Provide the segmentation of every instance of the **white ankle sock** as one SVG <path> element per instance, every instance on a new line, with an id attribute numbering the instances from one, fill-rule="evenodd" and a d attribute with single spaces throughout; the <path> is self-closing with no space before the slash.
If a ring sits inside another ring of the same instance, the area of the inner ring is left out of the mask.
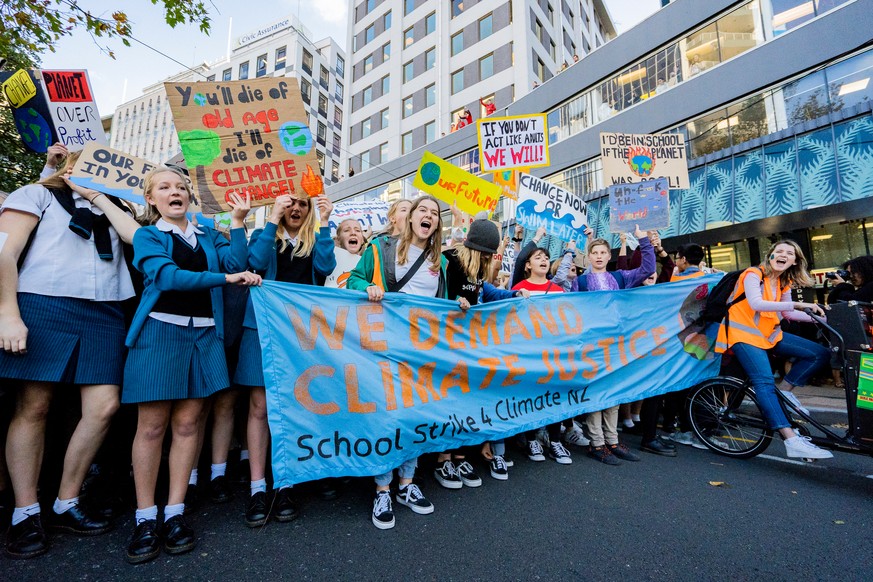
<path id="1" fill-rule="evenodd" d="M 631 420 L 636 423 L 636 422 L 640 422 L 641 419 L 639 414 L 632 414 L 631 416 Z"/>
<path id="2" fill-rule="evenodd" d="M 184 514 L 185 504 L 180 502 L 179 504 L 169 505 L 165 506 L 164 511 L 164 520 L 165 522 L 171 518 L 180 515 Z"/>
<path id="3" fill-rule="evenodd" d="M 255 481 L 251 481 L 250 484 L 251 495 L 254 495 L 259 492 L 266 492 L 266 479 L 262 479 Z"/>
<path id="4" fill-rule="evenodd" d="M 57 497 L 53 507 L 54 513 L 59 515 L 64 513 L 77 505 L 79 501 L 79 497 L 75 497 L 70 499 L 65 500 L 61 500 Z"/>
<path id="5" fill-rule="evenodd" d="M 198 469 L 194 468 L 191 472 L 189 479 L 189 485 L 193 485 L 195 486 L 197 485 L 198 475 Z"/>
<path id="6" fill-rule="evenodd" d="M 225 475 L 227 462 L 219 464 L 211 464 L 211 475 L 210 480 L 213 480 L 217 478 Z"/>
<path id="7" fill-rule="evenodd" d="M 632 428 L 635 426 L 633 420 L 629 419 L 623 419 L 622 422 L 623 426 L 627 428 Z"/>
<path id="8" fill-rule="evenodd" d="M 13 513 L 11 523 L 12 525 L 16 525 L 22 522 L 31 516 L 40 514 L 40 506 L 38 502 L 31 505 L 23 507 L 15 507 Z"/>
<path id="9" fill-rule="evenodd" d="M 240 453 L 240 461 L 249 460 L 249 450 L 247 449 L 242 449 Z"/>
<path id="10" fill-rule="evenodd" d="M 142 509 L 137 509 L 135 515 L 135 522 L 137 526 L 144 521 L 151 520 L 156 520 L 157 518 L 158 509 L 156 505 Z"/>

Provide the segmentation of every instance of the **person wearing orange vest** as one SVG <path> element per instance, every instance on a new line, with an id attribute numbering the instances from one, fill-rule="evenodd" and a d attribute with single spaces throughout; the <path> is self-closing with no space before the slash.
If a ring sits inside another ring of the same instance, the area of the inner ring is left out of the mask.
<path id="1" fill-rule="evenodd" d="M 831 453 L 816 446 L 793 431 L 776 394 L 776 387 L 767 353 L 771 351 L 777 356 L 795 359 L 791 370 L 780 383 L 779 389 L 791 402 L 800 407 L 800 403 L 791 392 L 795 387 L 804 385 L 813 372 L 827 363 L 830 357 L 829 351 L 824 346 L 797 336 L 781 332 L 780 323 L 782 318 L 798 321 L 811 321 L 811 317 L 800 310 L 809 309 L 824 317 L 824 312 L 818 304 L 792 301 L 790 288 L 812 286 L 813 282 L 807 271 L 807 262 L 798 244 L 790 240 L 783 240 L 773 244 L 767 252 L 766 259 L 759 267 L 751 267 L 742 273 L 730 298 L 731 302 L 745 294 L 744 298 L 731 306 L 719 329 L 715 351 L 721 353 L 731 350 L 748 375 L 765 418 L 773 430 L 778 430 L 783 438 L 787 457 L 816 458 L 832 458 Z"/>
<path id="2" fill-rule="evenodd" d="M 706 274 L 699 266 L 704 258 L 704 250 L 700 245 L 689 243 L 681 245 L 677 248 L 675 264 L 677 271 L 671 277 L 670 282 L 680 281 L 703 276 Z"/>

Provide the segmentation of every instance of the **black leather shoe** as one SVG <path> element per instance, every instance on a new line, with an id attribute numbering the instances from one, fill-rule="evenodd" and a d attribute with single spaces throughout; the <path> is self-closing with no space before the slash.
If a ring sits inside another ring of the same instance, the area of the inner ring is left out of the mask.
<path id="1" fill-rule="evenodd" d="M 225 476 L 220 476 L 210 481 L 210 498 L 213 503 L 220 504 L 226 503 L 232 500 L 233 496 L 227 480 Z"/>
<path id="2" fill-rule="evenodd" d="M 296 504 L 293 498 L 293 493 L 291 488 L 282 488 L 276 494 L 274 504 L 274 510 L 273 515 L 274 519 L 280 522 L 290 522 L 297 518 L 299 514 Z"/>
<path id="3" fill-rule="evenodd" d="M 336 479 L 332 478 L 326 478 L 317 482 L 317 495 L 323 500 L 335 500 L 338 496 L 338 491 L 336 485 Z"/>
<path id="4" fill-rule="evenodd" d="M 40 515 L 36 514 L 28 517 L 17 525 L 10 526 L 6 538 L 6 545 L 5 549 L 7 556 L 13 559 L 26 559 L 35 557 L 44 553 L 48 550 L 48 541 L 42 525 Z"/>
<path id="5" fill-rule="evenodd" d="M 246 507 L 245 517 L 246 525 L 250 527 L 258 527 L 263 525 L 267 522 L 268 516 L 267 496 L 265 492 L 257 492 L 249 498 Z"/>
<path id="6" fill-rule="evenodd" d="M 136 526 L 127 549 L 126 560 L 131 564 L 137 564 L 149 561 L 159 556 L 161 543 L 156 520 L 145 520 Z"/>
<path id="7" fill-rule="evenodd" d="M 659 455 L 671 457 L 677 457 L 677 452 L 675 447 L 671 447 L 658 438 L 653 439 L 655 440 L 641 443 L 640 449 L 643 451 Z"/>
<path id="8" fill-rule="evenodd" d="M 105 518 L 92 514 L 88 513 L 78 504 L 61 514 L 54 514 L 53 518 L 50 524 L 51 529 L 62 531 L 76 535 L 87 536 L 99 535 L 107 532 L 112 529 L 112 524 Z"/>
<path id="9" fill-rule="evenodd" d="M 173 555 L 188 552 L 194 549 L 196 543 L 195 534 L 193 530 L 186 522 L 182 515 L 178 515 L 171 518 L 164 523 L 164 550 L 169 554 Z"/>

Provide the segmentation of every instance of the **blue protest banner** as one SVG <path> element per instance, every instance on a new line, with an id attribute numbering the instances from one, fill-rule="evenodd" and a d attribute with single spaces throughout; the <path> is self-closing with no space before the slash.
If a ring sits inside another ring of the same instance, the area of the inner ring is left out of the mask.
<path id="1" fill-rule="evenodd" d="M 695 322 L 709 289 L 720 278 L 720 274 L 692 280 L 622 291 L 558 294 L 493 302 L 461 311 L 455 302 L 389 293 L 381 303 L 368 302 L 364 293 L 266 281 L 252 291 L 263 356 L 275 487 L 333 476 L 367 476 L 381 474 L 422 453 L 442 451 L 498 439 L 584 413 L 688 387 L 717 374 L 719 362 L 709 349 L 710 342 Z"/>
<path id="2" fill-rule="evenodd" d="M 610 231 L 614 233 L 633 232 L 638 225 L 641 230 L 655 230 L 669 227 L 669 207 L 668 182 L 666 178 L 658 178 L 631 184 L 620 184 L 612 185 L 608 189 L 610 208 Z"/>

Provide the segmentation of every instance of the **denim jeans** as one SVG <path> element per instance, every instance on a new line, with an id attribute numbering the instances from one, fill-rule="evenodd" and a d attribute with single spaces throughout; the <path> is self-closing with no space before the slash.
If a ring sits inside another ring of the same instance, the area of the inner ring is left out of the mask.
<path id="1" fill-rule="evenodd" d="M 399 478 L 404 479 L 412 479 L 414 476 L 415 470 L 417 466 L 417 458 L 413 458 L 402 463 L 397 469 Z M 389 486 L 393 478 L 393 471 L 389 471 L 386 473 L 375 477 L 376 486 Z"/>
<path id="2" fill-rule="evenodd" d="M 790 423 L 787 418 L 778 399 L 774 380 L 766 350 L 745 343 L 737 343 L 732 346 L 733 352 L 748 375 L 765 418 L 773 430 L 790 427 Z M 771 350 L 777 357 L 796 358 L 790 371 L 784 379 L 793 386 L 804 386 L 811 375 L 830 360 L 830 351 L 821 345 L 806 339 L 784 332 L 781 340 Z"/>

